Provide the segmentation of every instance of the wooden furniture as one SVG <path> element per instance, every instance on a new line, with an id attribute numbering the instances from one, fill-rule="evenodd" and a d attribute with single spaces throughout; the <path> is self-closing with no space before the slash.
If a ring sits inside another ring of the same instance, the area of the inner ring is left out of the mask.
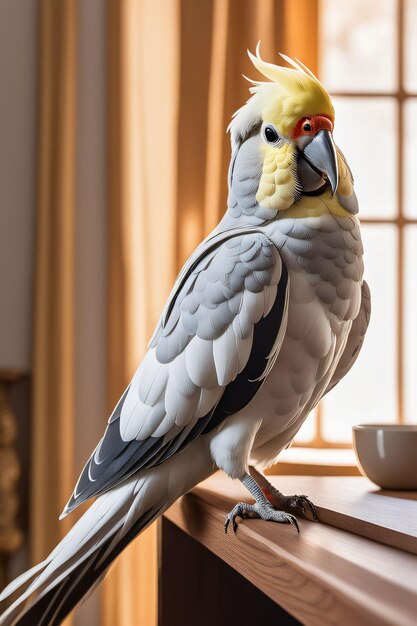
<path id="1" fill-rule="evenodd" d="M 246 520 L 240 524 L 237 535 L 223 533 L 225 515 L 238 500 L 250 501 L 244 487 L 219 472 L 178 501 L 164 516 L 176 529 L 164 521 L 163 566 L 171 560 L 177 573 L 177 585 L 194 592 L 190 601 L 204 609 L 204 618 L 200 623 L 221 626 L 231 623 L 223 620 L 224 612 L 219 609 L 216 582 L 211 583 L 202 574 L 210 552 L 273 601 L 277 611 L 287 611 L 269 623 L 290 624 L 291 616 L 305 625 L 368 625 L 415 626 L 417 620 L 417 493 L 382 492 L 365 479 L 353 477 L 268 477 L 285 493 L 307 493 L 318 507 L 321 524 L 301 519 L 299 536 L 293 527 L 256 520 Z M 184 541 L 184 532 L 193 539 L 194 549 L 197 543 L 202 555 L 191 571 L 187 570 L 186 550 L 181 551 L 173 539 Z M 164 590 L 169 588 L 161 577 L 161 626 L 189 626 L 193 623 L 184 618 L 181 622 L 168 619 L 169 611 L 164 608 Z M 241 582 L 234 585 L 235 592 L 229 594 L 229 603 L 237 608 L 249 593 Z M 254 615 L 246 622 L 257 625 L 265 622 Z M 236 621 L 242 626 L 246 623 L 244 618 Z M 263 600 L 258 603 L 264 612 Z M 185 615 L 178 606 L 178 615 Z"/>
<path id="2" fill-rule="evenodd" d="M 10 555 L 17 551 L 23 541 L 23 534 L 17 525 L 17 516 L 19 505 L 19 498 L 17 486 L 20 475 L 20 464 L 15 447 L 17 432 L 17 421 L 10 404 L 9 392 L 11 385 L 24 377 L 24 373 L 16 370 L 0 369 L 0 590 L 4 587 L 7 581 L 7 566 Z"/>

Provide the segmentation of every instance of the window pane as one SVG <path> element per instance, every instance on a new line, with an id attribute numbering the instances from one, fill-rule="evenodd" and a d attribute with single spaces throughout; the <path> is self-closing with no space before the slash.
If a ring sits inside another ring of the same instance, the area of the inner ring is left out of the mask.
<path id="1" fill-rule="evenodd" d="M 414 98 L 404 103 L 404 194 L 405 214 L 410 217 L 417 218 L 417 199 L 415 179 L 417 170 L 417 98 Z"/>
<path id="2" fill-rule="evenodd" d="M 316 415 L 317 409 L 314 409 L 310 414 L 296 435 L 295 440 L 298 443 L 308 443 L 314 440 L 316 433 Z"/>
<path id="3" fill-rule="evenodd" d="M 405 310 L 404 329 L 406 341 L 405 342 L 405 366 L 404 370 L 405 382 L 405 421 L 410 422 L 417 423 L 417 360 L 416 356 L 417 348 L 417 284 L 415 267 L 417 267 L 417 226 L 413 225 L 406 228 L 405 235 Z"/>
<path id="4" fill-rule="evenodd" d="M 394 217 L 396 213 L 396 197 L 397 191 L 396 168 L 397 149 L 396 110 L 397 104 L 395 98 L 361 98 L 333 97 L 336 112 L 335 131 L 335 140 L 345 156 L 352 170 L 355 182 L 355 190 L 358 197 L 361 217 Z"/>
<path id="5" fill-rule="evenodd" d="M 324 435 L 328 440 L 351 442 L 351 429 L 353 424 L 396 421 L 396 395 L 397 391 L 396 358 L 397 278 L 397 234 L 395 225 L 363 225 L 362 230 L 365 253 L 365 278 L 370 286 L 372 301 L 372 312 L 370 324 L 363 347 L 357 361 L 347 376 L 323 400 L 324 417 L 323 421 Z"/>
<path id="6" fill-rule="evenodd" d="M 416 36 L 417 28 L 417 0 L 406 0 L 405 5 L 405 18 L 404 22 L 405 38 L 404 48 L 405 56 L 405 89 L 412 92 L 417 93 L 417 67 L 416 63 L 417 55 L 417 40 Z"/>
<path id="7" fill-rule="evenodd" d="M 352 92 L 359 91 L 371 92 L 386 91 L 391 92 L 395 90 L 397 85 L 396 66 L 396 0 L 351 0 L 343 2 L 342 0 L 320 0 L 320 76 L 327 88 L 332 91 Z"/>

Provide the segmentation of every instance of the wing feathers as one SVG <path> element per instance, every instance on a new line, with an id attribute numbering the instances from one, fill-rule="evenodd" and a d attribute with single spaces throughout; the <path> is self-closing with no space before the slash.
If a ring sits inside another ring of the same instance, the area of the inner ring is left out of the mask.
<path id="1" fill-rule="evenodd" d="M 264 290 L 264 305 L 265 315 L 268 315 L 274 303 L 277 293 L 277 287 L 274 285 L 269 285 L 271 286 L 266 286 Z"/>
<path id="2" fill-rule="evenodd" d="M 229 383 L 234 380 L 238 372 L 238 353 L 236 339 L 233 331 L 233 327 L 229 326 L 223 334 L 213 341 L 213 353 L 218 385 L 221 386 L 225 386 Z"/>
<path id="3" fill-rule="evenodd" d="M 194 383 L 189 374 L 187 368 L 185 354 L 185 350 L 170 364 L 169 377 L 171 384 L 174 384 L 177 390 L 185 397 L 191 397 L 199 386 L 195 383 Z"/>
<path id="4" fill-rule="evenodd" d="M 242 371 L 248 361 L 250 353 L 252 348 L 253 336 L 253 328 L 247 337 L 242 338 L 235 335 L 236 339 L 237 352 L 238 364 L 238 374 Z"/>
<path id="5" fill-rule="evenodd" d="M 132 438 L 138 441 L 144 441 L 151 436 L 155 436 L 156 431 L 165 417 L 165 403 L 162 397 L 154 407 L 149 407 L 150 411 L 142 414 L 142 421 L 138 420 L 136 432 Z"/>
<path id="6" fill-rule="evenodd" d="M 168 378 L 168 368 L 159 362 L 152 354 L 153 350 L 150 350 L 147 356 L 146 363 L 139 381 L 138 388 L 138 397 L 142 403 L 152 406 L 158 401 L 166 386 Z M 124 413 L 122 408 L 121 418 L 123 422 Z"/>
<path id="7" fill-rule="evenodd" d="M 217 381 L 214 358 L 213 351 L 213 343 L 208 340 L 202 339 L 197 336 L 190 343 L 185 350 L 185 361 L 187 373 L 194 384 L 198 387 L 203 387 L 212 388 L 217 386 Z"/>
<path id="8" fill-rule="evenodd" d="M 173 421 L 175 423 L 182 426 L 189 422 L 193 417 L 197 408 L 200 395 L 200 391 L 196 386 L 194 393 L 190 396 L 186 397 L 178 390 L 173 380 L 169 380 L 165 395 L 165 410 L 167 414 Z"/>
<path id="9" fill-rule="evenodd" d="M 262 382 L 250 380 L 254 372 L 259 377 L 278 352 L 283 335 L 282 321 L 287 300 L 287 272 L 281 287 L 283 267 L 278 251 L 262 233 L 233 236 L 203 258 L 200 266 L 194 261 L 187 276 L 184 272 L 178 279 L 178 291 L 170 296 L 163 322 L 155 334 L 150 348 L 125 395 L 113 414 L 104 437 L 84 469 L 68 507 L 68 511 L 88 497 L 100 493 L 139 469 L 157 464 L 183 448 L 202 432 L 211 428 L 230 412 L 226 407 L 234 407 L 232 412 L 242 408 L 254 395 Z M 254 332 L 258 326 L 263 329 L 254 341 Z M 226 404 L 221 400 L 226 391 Z"/>

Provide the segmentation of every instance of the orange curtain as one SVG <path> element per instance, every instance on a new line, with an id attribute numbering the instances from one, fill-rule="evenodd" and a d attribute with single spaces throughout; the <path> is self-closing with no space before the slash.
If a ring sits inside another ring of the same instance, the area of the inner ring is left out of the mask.
<path id="1" fill-rule="evenodd" d="M 75 24 L 76 20 L 74 3 L 68 0 L 57 3 L 52 0 L 41 0 L 39 19 L 39 78 L 38 181 L 36 260 L 34 328 L 32 460 L 31 485 L 31 557 L 34 562 L 40 561 L 70 528 L 71 520 L 58 524 L 58 517 L 73 486 L 73 430 L 72 426 L 74 399 L 73 352 L 74 339 L 73 330 L 74 305 L 73 274 L 74 208 L 75 64 Z"/>
<path id="2" fill-rule="evenodd" d="M 107 284 L 102 286 L 107 296 L 107 380 L 109 412 L 128 382 L 145 351 L 148 340 L 179 267 L 204 235 L 216 224 L 226 207 L 228 165 L 230 156 L 229 139 L 225 131 L 233 112 L 248 99 L 248 84 L 241 75 L 257 76 L 245 53 L 261 39 L 263 56 L 274 61 L 278 49 L 298 56 L 315 71 L 317 67 L 317 0 L 107 0 L 107 215 L 108 245 Z M 43 558 L 72 523 L 71 518 L 58 524 L 57 517 L 75 482 L 74 397 L 77 393 L 74 374 L 74 304 L 79 286 L 74 272 L 75 258 L 74 225 L 74 171 L 77 73 L 76 44 L 78 19 L 75 0 L 40 0 L 39 190 L 35 311 L 32 524 L 33 558 Z M 108 626 L 157 626 L 157 532 L 155 524 L 125 551 L 100 590 L 101 624 Z M 77 618 L 77 626 L 89 622 Z"/>
<path id="3" fill-rule="evenodd" d="M 73 259 L 74 229 L 75 44 L 75 4 L 69 0 L 57 3 L 52 0 L 43 0 L 40 4 L 39 113 L 37 228 L 36 255 L 33 386 L 33 425 L 32 443 L 33 449 L 31 509 L 32 557 L 38 562 L 67 531 L 70 521 L 57 525 L 57 519 L 73 486 L 73 449 L 72 426 L 74 396 L 73 353 L 74 338 L 73 331 L 74 302 Z"/>
<path id="4" fill-rule="evenodd" d="M 175 235 L 176 193 L 175 164 L 177 149 L 176 124 L 178 113 L 178 15 L 176 3 L 163 0 L 127 0 L 123 2 L 108 2 L 109 60 L 108 100 L 109 104 L 109 188 L 108 351 L 109 411 L 129 380 L 142 357 L 165 298 L 175 277 Z M 121 557 L 104 584 L 102 619 L 103 625 L 152 626 L 157 621 L 157 530 L 154 524 Z"/>

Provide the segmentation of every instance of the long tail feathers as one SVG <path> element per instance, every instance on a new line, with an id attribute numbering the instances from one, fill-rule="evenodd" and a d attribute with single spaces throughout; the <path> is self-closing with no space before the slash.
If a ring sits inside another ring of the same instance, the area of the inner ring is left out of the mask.
<path id="1" fill-rule="evenodd" d="M 182 458 L 180 468 L 171 461 L 133 477 L 99 497 L 45 560 L 9 584 L 0 595 L 1 602 L 20 589 L 20 596 L 0 617 L 0 626 L 57 626 L 77 604 L 99 584 L 113 561 L 132 540 L 158 517 L 182 494 L 210 473 L 212 466 L 206 462 L 197 464 L 196 472 L 190 472 L 190 466 L 188 461 L 188 476 L 184 477 L 183 464 L 186 459 Z M 36 593 L 35 600 L 26 607 L 27 599 Z"/>

